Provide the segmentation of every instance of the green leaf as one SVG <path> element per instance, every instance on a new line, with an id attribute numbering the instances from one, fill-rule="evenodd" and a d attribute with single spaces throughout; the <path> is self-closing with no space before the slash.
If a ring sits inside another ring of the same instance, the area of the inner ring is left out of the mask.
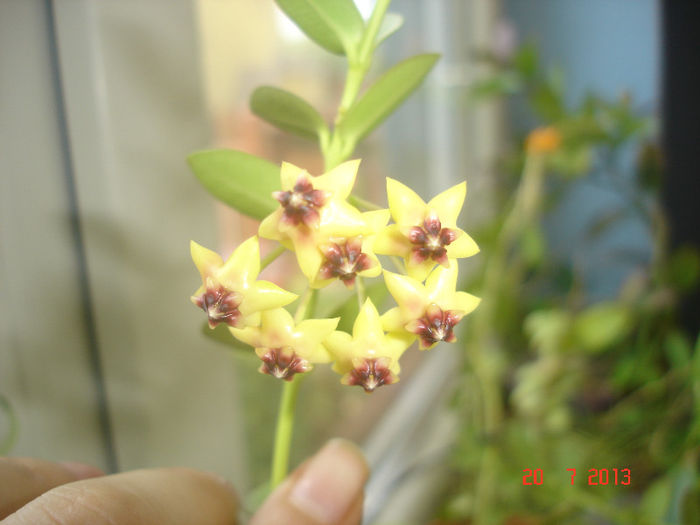
<path id="1" fill-rule="evenodd" d="M 397 13 L 390 12 L 385 15 L 376 38 L 375 48 L 381 44 L 385 40 L 402 27 L 404 20 L 403 16 Z"/>
<path id="2" fill-rule="evenodd" d="M 301 137 L 314 140 L 319 138 L 323 134 L 328 134 L 328 129 L 320 114 L 309 104 L 301 98 L 294 94 L 285 90 L 269 86 L 263 86 L 256 89 L 251 96 L 250 105 L 252 112 L 269 123 L 283 130 Z"/>
<path id="3" fill-rule="evenodd" d="M 536 46 L 532 43 L 528 43 L 517 50 L 513 59 L 513 65 L 516 70 L 527 79 L 533 78 L 537 71 L 538 65 L 538 55 Z"/>
<path id="4" fill-rule="evenodd" d="M 272 197 L 272 192 L 280 189 L 279 167 L 261 158 L 235 150 L 219 149 L 192 153 L 188 158 L 188 163 L 195 175 L 202 184 L 213 196 L 244 214 L 257 219 L 261 219 L 268 215 L 277 208 L 278 204 Z"/>
<path id="5" fill-rule="evenodd" d="M 586 309 L 575 319 L 574 330 L 575 343 L 585 350 L 591 352 L 598 352 L 606 349 L 626 336 L 632 327 L 632 321 L 629 310 L 624 305 L 613 302 L 601 302 Z"/>
<path id="6" fill-rule="evenodd" d="M 279 7 L 313 41 L 332 53 L 352 55 L 364 32 L 364 21 L 352 0 L 275 0 Z"/>
<path id="7" fill-rule="evenodd" d="M 207 322 L 202 323 L 200 331 L 206 338 L 226 346 L 230 350 L 250 353 L 250 355 L 257 358 L 251 347 L 242 343 L 233 337 L 226 326 L 222 324 L 217 325 L 214 329 L 210 328 Z"/>
<path id="8" fill-rule="evenodd" d="M 486 78 L 480 79 L 471 84 L 469 90 L 469 95 L 476 99 L 480 99 L 512 95 L 517 93 L 522 89 L 523 85 L 521 76 L 511 71 L 502 71 Z"/>
<path id="9" fill-rule="evenodd" d="M 359 101 L 348 110 L 336 128 L 336 132 L 343 140 L 357 143 L 393 112 L 421 83 L 439 58 L 439 54 L 425 54 L 415 56 L 405 60 L 394 66 L 383 75 L 370 87 Z"/>

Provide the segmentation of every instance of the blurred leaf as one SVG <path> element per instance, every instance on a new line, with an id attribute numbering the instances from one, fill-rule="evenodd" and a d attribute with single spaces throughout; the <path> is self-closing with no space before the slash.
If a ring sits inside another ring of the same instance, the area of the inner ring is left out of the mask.
<path id="1" fill-rule="evenodd" d="M 643 145 L 639 152 L 637 159 L 637 169 L 636 174 L 642 188 L 652 191 L 658 191 L 661 187 L 663 176 L 663 154 L 660 147 L 653 142 L 647 141 Z"/>
<path id="2" fill-rule="evenodd" d="M 352 295 L 341 305 L 328 316 L 330 318 L 341 317 L 337 329 L 348 333 L 352 333 L 352 329 L 359 310 L 356 296 Z M 388 291 L 382 280 L 365 287 L 366 297 L 371 299 L 375 306 L 379 309 L 388 296 Z"/>
<path id="3" fill-rule="evenodd" d="M 543 262 L 546 250 L 546 240 L 541 230 L 538 225 L 530 224 L 524 229 L 520 243 L 523 260 L 531 267 L 538 266 Z"/>
<path id="4" fill-rule="evenodd" d="M 296 95 L 285 90 L 268 86 L 257 87 L 250 98 L 250 106 L 253 113 L 273 125 L 283 130 L 307 139 L 318 139 L 320 135 L 328 133 L 328 129 L 320 114 L 308 103 Z"/>
<path id="5" fill-rule="evenodd" d="M 522 46 L 517 50 L 513 58 L 513 64 L 516 70 L 524 77 L 528 79 L 534 77 L 538 67 L 538 58 L 537 49 L 535 45 L 531 43 Z"/>
<path id="6" fill-rule="evenodd" d="M 547 123 L 555 122 L 565 117 L 566 113 L 561 94 L 555 87 L 549 84 L 543 84 L 536 87 L 532 92 L 530 99 L 533 108 L 540 117 Z"/>
<path id="7" fill-rule="evenodd" d="M 569 331 L 571 321 L 571 317 L 566 311 L 555 309 L 548 310 L 540 310 L 530 313 L 525 319 L 524 324 L 525 330 L 529 337 L 532 344 L 540 353 L 547 354 L 559 353 L 563 350 L 565 339 Z"/>
<path id="8" fill-rule="evenodd" d="M 392 113 L 421 83 L 439 58 L 438 54 L 424 54 L 409 58 L 396 65 L 383 74 L 347 112 L 336 128 L 336 132 L 342 139 L 356 144 Z"/>
<path id="9" fill-rule="evenodd" d="M 385 40 L 402 27 L 404 20 L 403 16 L 397 13 L 389 12 L 386 13 L 376 39 L 375 47 L 380 45 Z"/>
<path id="10" fill-rule="evenodd" d="M 352 0 L 275 0 L 278 5 L 287 16 L 292 19 L 301 30 L 312 40 L 330 52 L 337 54 L 352 54 L 354 47 L 360 40 L 364 31 L 364 21 Z"/>
<path id="11" fill-rule="evenodd" d="M 689 246 L 683 246 L 674 252 L 671 256 L 668 263 L 668 277 L 671 285 L 679 290 L 684 291 L 692 289 L 698 282 L 700 278 L 700 255 L 695 247 Z"/>
<path id="12" fill-rule="evenodd" d="M 653 523 L 658 524 L 665 523 L 663 520 L 664 514 L 669 505 L 671 498 L 671 483 L 668 477 L 663 477 L 655 481 L 644 493 L 640 506 L 641 513 L 645 518 L 649 520 L 648 523 Z"/>
<path id="13" fill-rule="evenodd" d="M 272 193 L 280 188 L 279 170 L 278 166 L 256 156 L 234 150 L 222 149 L 196 152 L 188 156 L 188 163 L 195 175 L 202 184 L 213 196 L 242 213 L 256 219 L 261 219 L 268 215 L 278 207 L 278 202 L 273 199 Z"/>
<path id="14" fill-rule="evenodd" d="M 573 328 L 574 342 L 583 349 L 590 352 L 598 352 L 606 349 L 626 336 L 632 327 L 632 322 L 630 313 L 626 307 L 621 304 L 613 302 L 601 302 L 586 309 L 576 317 Z"/>
<path id="15" fill-rule="evenodd" d="M 664 343 L 664 348 L 669 361 L 674 369 L 685 369 L 691 362 L 692 349 L 689 342 L 683 334 L 683 333 L 677 330 L 674 330 L 667 334 Z"/>
<path id="16" fill-rule="evenodd" d="M 592 149 L 587 146 L 579 146 L 575 147 L 564 147 L 557 150 L 548 157 L 549 166 L 555 172 L 561 175 L 568 176 L 579 176 L 587 174 L 591 168 L 592 156 Z"/>
<path id="17" fill-rule="evenodd" d="M 522 82 L 520 76 L 510 71 L 504 71 L 495 74 L 483 79 L 480 79 L 472 83 L 469 89 L 470 96 L 478 100 L 492 97 L 496 97 L 512 95 L 518 93 L 522 88 Z"/>
<path id="18" fill-rule="evenodd" d="M 231 350 L 246 352 L 252 356 L 256 357 L 251 347 L 242 343 L 235 338 L 224 324 L 219 324 L 213 329 L 210 328 L 207 322 L 202 323 L 200 331 L 205 337 L 220 344 L 225 345 Z"/>

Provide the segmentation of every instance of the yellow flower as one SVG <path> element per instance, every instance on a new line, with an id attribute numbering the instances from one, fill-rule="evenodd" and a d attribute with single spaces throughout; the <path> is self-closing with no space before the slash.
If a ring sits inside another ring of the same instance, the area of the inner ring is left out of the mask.
<path id="1" fill-rule="evenodd" d="M 379 210 L 363 213 L 362 216 L 372 233 L 348 238 L 338 238 L 334 237 L 320 243 L 318 247 L 318 257 L 312 264 L 310 260 L 308 265 L 314 272 L 308 277 L 313 288 L 320 288 L 325 286 L 337 279 L 341 280 L 348 287 L 352 287 L 357 276 L 366 277 L 375 277 L 381 274 L 381 265 L 373 250 L 373 243 L 375 234 L 387 225 L 389 218 L 389 210 Z"/>
<path id="2" fill-rule="evenodd" d="M 312 177 L 308 172 L 289 163 L 282 163 L 280 174 L 282 190 L 272 194 L 280 203 L 280 207 L 264 219 L 258 229 L 261 237 L 280 241 L 286 247 L 294 250 L 302 272 L 311 280 L 316 276 L 320 266 L 319 244 L 333 237 L 348 238 L 370 232 L 361 212 L 346 202 L 354 184 L 360 160 L 354 160 L 343 163 L 326 174 Z"/>
<path id="3" fill-rule="evenodd" d="M 253 236 L 242 243 L 225 262 L 217 253 L 191 241 L 191 252 L 192 258 L 202 278 L 202 285 L 191 298 L 192 302 L 207 313 L 210 328 L 213 328 L 221 322 L 233 327 L 242 328 L 259 324 L 261 311 L 280 307 L 290 303 L 296 299 L 297 295 L 287 291 L 268 281 L 256 281 L 260 268 L 260 255 L 258 238 Z"/>
<path id="4" fill-rule="evenodd" d="M 535 154 L 544 154 L 554 152 L 560 145 L 562 140 L 561 133 L 553 126 L 537 128 L 528 134 L 526 141 L 526 148 L 527 152 Z"/>
<path id="5" fill-rule="evenodd" d="M 380 386 L 398 382 L 400 369 L 399 362 L 400 357 L 412 341 L 412 337 L 402 334 L 384 334 L 379 315 L 372 301 L 368 298 L 365 302 L 354 323 L 352 336 L 344 332 L 335 331 L 326 339 L 325 344 L 334 359 L 333 370 L 342 375 L 341 383 L 349 385 L 360 385 L 368 394 Z"/>
<path id="6" fill-rule="evenodd" d="M 415 334 L 419 339 L 420 349 L 423 350 L 431 348 L 440 341 L 454 342 L 456 338 L 453 331 L 456 324 L 466 315 L 471 312 L 478 306 L 480 299 L 466 292 L 456 291 L 458 268 L 457 261 L 452 261 L 448 268 L 439 266 L 432 271 L 424 285 L 413 278 L 385 271 L 384 276 L 387 287 L 399 306 L 388 311 L 382 317 L 383 328 L 391 333 L 405 331 Z"/>
<path id="7" fill-rule="evenodd" d="M 331 361 L 331 357 L 322 343 L 336 328 L 339 318 L 331 319 L 306 319 L 296 325 L 292 316 L 283 307 L 262 312 L 261 327 L 249 327 L 244 329 L 230 328 L 231 333 L 239 340 L 254 347 L 257 355 L 263 362 L 259 371 L 288 381 L 297 373 L 307 372 L 313 368 L 313 363 L 327 363 Z"/>
<path id="8" fill-rule="evenodd" d="M 413 190 L 393 179 L 387 177 L 387 194 L 390 211 L 395 223 L 384 229 L 375 239 L 374 248 L 377 253 L 404 257 L 408 275 L 422 282 L 437 262 L 445 267 L 449 266 L 449 259 L 468 257 L 478 253 L 479 248 L 470 236 L 456 225 L 457 218 L 462 208 L 466 194 L 466 181 L 454 186 L 436 196 L 426 204 Z"/>

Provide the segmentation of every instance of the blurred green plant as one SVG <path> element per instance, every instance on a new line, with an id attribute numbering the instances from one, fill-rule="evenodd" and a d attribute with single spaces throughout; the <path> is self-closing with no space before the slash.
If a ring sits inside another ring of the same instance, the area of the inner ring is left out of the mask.
<path id="1" fill-rule="evenodd" d="M 477 101 L 497 97 L 516 97 L 525 103 L 536 126 L 500 163 L 500 214 L 475 237 L 486 255 L 482 272 L 468 288 L 484 298 L 465 335 L 466 360 L 453 405 L 463 423 L 454 456 L 451 488 L 445 500 L 440 523 L 509 524 L 619 523 L 624 524 L 700 524 L 700 477 L 698 469 L 700 441 L 700 339 L 683 331 L 676 318 L 680 297 L 699 283 L 700 257 L 691 247 L 670 252 L 659 194 L 663 174 L 662 155 L 653 138 L 654 120 L 636 109 L 629 93 L 611 100 L 589 93 L 577 106 L 565 103 L 566 85 L 561 70 L 542 66 L 535 46 L 526 44 L 506 60 L 484 52 L 478 57 L 491 65 L 492 74 L 472 85 L 470 96 Z M 631 216 L 642 222 L 652 242 L 652 255 L 634 267 L 615 297 L 596 302 L 589 297 L 583 272 L 572 262 L 555 257 L 542 227 L 548 211 L 555 208 L 572 185 L 584 179 L 616 192 L 622 205 L 592 220 L 578 241 L 585 249 Z M 631 469 L 631 484 L 588 485 L 588 469 Z M 523 469 L 543 469 L 543 487 L 523 486 Z M 637 151 L 636 163 L 624 162 L 631 151 Z M 567 468 L 579 473 L 572 486 Z"/>

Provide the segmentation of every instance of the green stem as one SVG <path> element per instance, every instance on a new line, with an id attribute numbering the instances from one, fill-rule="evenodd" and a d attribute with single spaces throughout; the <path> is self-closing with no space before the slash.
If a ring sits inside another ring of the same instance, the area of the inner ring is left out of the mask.
<path id="1" fill-rule="evenodd" d="M 356 278 L 355 285 L 358 303 L 358 311 L 361 310 L 364 304 L 366 296 L 365 291 L 364 283 L 361 277 L 357 276 Z"/>
<path id="2" fill-rule="evenodd" d="M 299 386 L 301 382 L 301 374 L 295 374 L 291 381 L 286 381 L 283 386 L 276 426 L 272 464 L 271 471 L 270 488 L 273 489 L 282 482 L 287 475 L 292 437 L 295 410 Z M 317 290 L 308 287 L 302 296 L 294 316 L 295 325 L 301 322 L 308 314 Z"/>
<path id="3" fill-rule="evenodd" d="M 496 325 L 497 307 L 503 284 L 503 276 L 509 273 L 509 255 L 511 248 L 525 228 L 537 218 L 540 207 L 544 173 L 544 163 L 540 156 L 528 155 L 521 180 L 516 192 L 513 207 L 504 221 L 499 234 L 498 247 L 487 261 L 482 292 L 484 303 L 479 311 L 479 320 L 474 327 L 472 343 L 475 350 L 472 355 L 473 367 L 481 388 L 483 410 L 483 431 L 488 441 L 484 450 L 476 484 L 474 524 L 488 523 L 488 516 L 493 507 L 493 498 L 499 463 L 497 439 L 503 417 L 503 401 L 501 391 L 503 376 L 502 366 L 498 358 L 498 334 L 493 333 L 493 329 Z"/>
<path id="4" fill-rule="evenodd" d="M 348 202 L 354 206 L 361 209 L 365 211 L 374 211 L 382 209 L 381 207 L 371 202 L 351 194 L 348 198 Z"/>
<path id="5" fill-rule="evenodd" d="M 260 267 L 261 271 L 271 264 L 273 262 L 285 251 L 285 247 L 280 245 L 268 254 L 261 260 Z"/>
<path id="6" fill-rule="evenodd" d="M 283 481 L 287 474 L 293 429 L 295 408 L 300 382 L 301 384 L 300 374 L 296 374 L 291 381 L 285 381 L 283 386 L 278 415 L 275 437 L 271 476 L 271 489 L 275 488 Z"/>
<path id="7" fill-rule="evenodd" d="M 357 57 L 350 60 L 344 89 L 335 121 L 338 125 L 347 111 L 354 103 L 359 93 L 367 71 L 371 64 L 376 38 L 387 9 L 391 0 L 378 0 L 359 44 Z M 272 465 L 271 489 L 280 484 L 287 474 L 296 402 L 300 380 L 299 373 L 291 381 L 284 383 L 278 416 Z M 355 147 L 351 144 L 343 144 L 334 136 L 329 138 L 324 136 L 320 142 L 326 170 L 331 169 L 347 159 Z M 315 296 L 315 290 L 308 288 L 302 297 L 294 317 L 295 323 L 299 323 L 307 316 Z M 261 269 L 267 266 L 281 254 L 284 248 L 280 247 L 269 254 L 261 263 Z M 358 300 L 361 308 L 364 298 L 364 287 L 362 281 L 359 277 L 356 282 Z M 354 196 L 354 202 L 367 209 L 379 209 L 379 207 Z"/>

